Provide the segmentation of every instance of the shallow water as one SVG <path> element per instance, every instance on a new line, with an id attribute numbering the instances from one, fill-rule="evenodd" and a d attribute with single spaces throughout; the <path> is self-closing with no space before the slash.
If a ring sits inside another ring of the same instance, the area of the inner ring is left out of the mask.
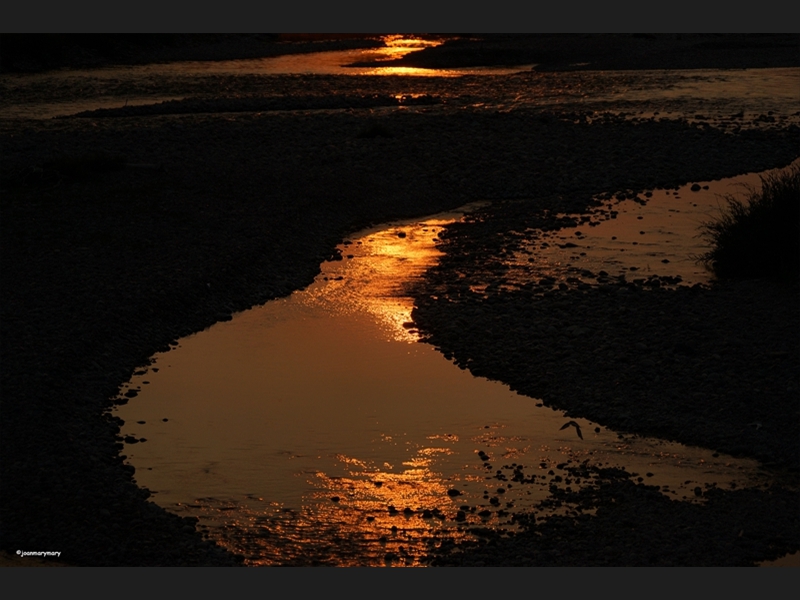
<path id="1" fill-rule="evenodd" d="M 648 438 L 624 437 L 579 418 L 582 440 L 573 426 L 561 430 L 569 418 L 499 384 L 463 372 L 428 345 L 416 343 L 407 286 L 437 259 L 436 238 L 443 225 L 461 216 L 456 213 L 390 224 L 355 235 L 340 246 L 342 260 L 322 264 L 322 272 L 310 288 L 250 310 L 181 341 L 177 349 L 156 356 L 152 368 L 133 377 L 128 387 L 140 390 L 138 397 L 118 409 L 128 441 L 147 439 L 127 446 L 128 462 L 137 468 L 137 482 L 155 492 L 155 501 L 171 511 L 197 516 L 210 537 L 247 557 L 247 564 L 337 564 L 341 565 L 418 564 L 431 546 L 444 538 L 459 539 L 474 535 L 473 527 L 512 529 L 511 514 L 531 509 L 558 487 L 586 485 L 569 477 L 563 468 L 582 464 L 622 467 L 676 499 L 695 501 L 696 486 L 758 485 L 767 481 L 757 463 Z M 515 468 L 524 471 L 528 484 L 508 483 Z M 695 219 L 683 200 L 684 190 L 668 197 Z M 670 219 L 653 201 L 654 214 L 642 213 L 648 219 Z"/>
<path id="2" fill-rule="evenodd" d="M 216 95 L 236 95 L 241 91 L 229 78 L 266 78 L 258 91 L 267 95 L 283 95 L 283 90 L 274 90 L 271 81 L 281 77 L 295 78 L 302 75 L 335 76 L 382 76 L 408 78 L 452 78 L 467 75 L 506 75 L 530 70 L 530 65 L 510 68 L 500 67 L 486 67 L 451 69 L 423 69 L 408 67 L 347 67 L 353 62 L 392 60 L 416 50 L 442 42 L 413 37 L 385 36 L 386 47 L 378 48 L 294 54 L 264 58 L 211 61 L 186 61 L 89 69 L 66 69 L 38 74 L 0 74 L 0 119 L 46 119 L 76 114 L 86 111 L 165 102 L 211 92 Z M 303 93 L 303 85 L 292 93 Z"/>
<path id="3" fill-rule="evenodd" d="M 716 220 L 726 205 L 725 197 L 745 198 L 749 189 L 760 189 L 762 177 L 781 169 L 761 173 L 750 173 L 722 180 L 692 182 L 675 189 L 652 190 L 633 199 L 610 199 L 585 215 L 564 215 L 579 223 L 577 227 L 548 232 L 529 231 L 527 238 L 506 262 L 509 268 L 503 279 L 513 287 L 544 277 L 553 278 L 555 287 L 559 284 L 595 284 L 598 274 L 611 279 L 623 277 L 630 281 L 659 277 L 661 286 L 709 284 L 714 277 L 698 258 L 708 250 L 708 241 L 700 234 L 702 223 Z"/>
<path id="4" fill-rule="evenodd" d="M 98 109 L 193 98 L 258 96 L 279 97 L 338 93 L 353 95 L 395 94 L 409 96 L 429 95 L 441 100 L 445 110 L 469 108 L 507 111 L 522 108 L 542 108 L 593 113 L 622 112 L 632 117 L 686 119 L 732 130 L 744 127 L 763 128 L 800 122 L 797 91 L 800 86 L 800 68 L 723 70 L 719 69 L 532 73 L 531 66 L 448 69 L 423 69 L 404 67 L 353 68 L 345 65 L 359 61 L 392 59 L 437 41 L 389 36 L 386 48 L 324 52 L 255 59 L 218 61 L 191 61 L 85 70 L 76 69 L 29 75 L 0 74 L 0 119 L 45 119 Z"/>

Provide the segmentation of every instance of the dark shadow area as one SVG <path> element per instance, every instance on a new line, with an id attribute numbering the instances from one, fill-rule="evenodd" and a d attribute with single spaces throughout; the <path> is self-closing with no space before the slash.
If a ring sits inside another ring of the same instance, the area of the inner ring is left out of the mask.
<path id="1" fill-rule="evenodd" d="M 4 34 L 0 38 L 0 72 L 31 73 L 63 68 L 95 68 L 104 66 L 194 60 L 227 60 L 270 57 L 290 54 L 361 48 L 381 47 L 383 43 L 371 35 L 285 36 L 278 34 L 28 34 Z"/>
<path id="2" fill-rule="evenodd" d="M 506 382 L 516 390 L 576 416 L 585 417 L 617 430 L 669 439 L 800 469 L 800 416 L 797 399 L 800 388 L 800 349 L 797 338 L 786 333 L 799 328 L 796 293 L 763 282 L 722 285 L 709 289 L 684 287 L 674 290 L 647 287 L 633 283 L 607 283 L 588 290 L 539 293 L 533 289 L 482 295 L 460 290 L 445 291 L 439 282 L 431 296 L 420 298 L 413 317 L 423 330 L 431 330 L 430 341 L 472 374 Z"/>
<path id="3" fill-rule="evenodd" d="M 381 66 L 403 66 L 425 68 L 455 68 L 489 66 L 535 65 L 539 71 L 562 70 L 738 68 L 787 67 L 800 65 L 799 36 L 795 34 L 463 34 L 461 38 L 448 40 L 440 46 L 422 49 L 391 62 L 380 62 Z M 373 63 L 357 63 L 350 66 L 373 66 Z"/>
<path id="4" fill-rule="evenodd" d="M 762 178 L 760 190 L 748 189 L 746 199 L 742 201 L 733 196 L 726 197 L 718 218 L 704 223 L 702 227 L 703 235 L 711 241 L 712 247 L 702 258 L 720 279 L 751 278 L 768 278 L 796 286 L 800 281 L 800 167 L 796 167 L 784 173 Z"/>
<path id="5" fill-rule="evenodd" d="M 71 116 L 77 118 L 104 118 L 167 115 L 176 115 L 229 112 L 234 113 L 285 110 L 327 110 L 360 109 L 406 106 L 427 106 L 441 104 L 441 99 L 428 95 L 413 97 L 372 94 L 368 95 L 353 95 L 335 94 L 324 96 L 315 96 L 269 97 L 255 96 L 247 98 L 238 97 L 226 98 L 193 98 L 181 100 L 175 100 L 152 104 L 86 111 Z"/>
<path id="6" fill-rule="evenodd" d="M 562 487 L 554 489 L 552 497 L 544 502 L 541 508 L 550 510 L 555 505 L 566 514 L 540 518 L 535 511 L 516 519 L 523 531 L 508 537 L 489 531 L 484 532 L 484 541 L 459 546 L 444 544 L 431 555 L 431 565 L 442 566 L 752 566 L 763 560 L 773 560 L 800 548 L 800 518 L 797 512 L 797 493 L 778 487 L 746 490 L 696 489 L 700 502 L 681 502 L 670 499 L 655 486 L 634 483 L 624 471 L 573 466 L 561 471 L 566 477 L 592 479 L 592 486 L 573 493 Z"/>

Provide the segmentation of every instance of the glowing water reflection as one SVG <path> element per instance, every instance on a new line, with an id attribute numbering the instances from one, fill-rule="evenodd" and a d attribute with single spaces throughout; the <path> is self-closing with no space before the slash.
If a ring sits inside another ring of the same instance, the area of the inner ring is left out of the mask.
<path id="1" fill-rule="evenodd" d="M 727 196 L 741 197 L 747 187 L 760 189 L 760 178 L 772 171 L 751 173 L 723 180 L 694 182 L 675 189 L 652 190 L 629 199 L 608 199 L 586 215 L 557 215 L 572 220 L 575 226 L 551 231 L 529 230 L 504 262 L 508 268 L 503 274 L 502 288 L 514 288 L 540 280 L 542 291 L 564 287 L 597 286 L 619 278 L 667 287 L 710 283 L 712 275 L 698 259 L 710 248 L 708 241 L 699 235 L 701 223 L 717 219 Z M 481 288 L 490 285 L 496 277 L 487 272 L 487 280 Z"/>
<path id="2" fill-rule="evenodd" d="M 271 58 L 259 59 L 259 69 L 262 74 L 278 75 L 289 74 L 346 75 L 435 77 L 451 78 L 466 75 L 507 75 L 531 70 L 532 65 L 521 65 L 510 67 L 468 67 L 444 69 L 433 69 L 393 65 L 380 65 L 402 57 L 412 52 L 442 44 L 445 40 L 404 35 L 389 35 L 380 37 L 385 45 L 377 48 L 288 55 Z"/>
<path id="3" fill-rule="evenodd" d="M 418 336 L 411 320 L 413 301 L 405 288 L 413 284 L 422 273 L 433 265 L 441 253 L 436 247 L 437 237 L 443 226 L 452 222 L 456 215 L 444 215 L 423 222 L 403 223 L 390 227 L 362 233 L 358 239 L 345 241 L 340 248 L 342 260 L 323 264 L 321 277 L 298 300 L 310 306 L 320 307 L 337 314 L 365 312 L 374 316 L 383 327 L 388 337 L 396 341 L 416 342 Z M 475 204 L 464 208 L 468 210 L 479 205 Z"/>
<path id="4" fill-rule="evenodd" d="M 577 465 L 622 466 L 679 500 L 703 501 L 692 492 L 699 485 L 755 486 L 765 481 L 756 463 L 657 440 L 622 436 L 579 418 L 583 439 L 570 428 L 562 430 L 566 417 L 495 382 L 477 378 L 457 368 L 429 345 L 412 343 L 417 337 L 410 319 L 411 302 L 404 291 L 437 258 L 436 239 L 442 225 L 462 216 L 456 212 L 422 221 L 397 223 L 357 235 L 340 245 L 341 260 L 325 263 L 316 282 L 308 289 L 234 316 L 233 320 L 181 340 L 178 349 L 156 356 L 151 368 L 136 375 L 125 389 L 139 389 L 137 398 L 120 409 L 129 462 L 137 468 L 137 482 L 153 491 L 158 504 L 182 514 L 196 516 L 210 537 L 246 557 L 247 564 L 420 565 L 432 546 L 477 535 L 488 526 L 496 531 L 513 530 L 515 512 L 535 509 L 550 514 L 573 510 L 556 502 L 548 508 L 536 507 L 556 490 L 591 484 L 567 471 Z"/>

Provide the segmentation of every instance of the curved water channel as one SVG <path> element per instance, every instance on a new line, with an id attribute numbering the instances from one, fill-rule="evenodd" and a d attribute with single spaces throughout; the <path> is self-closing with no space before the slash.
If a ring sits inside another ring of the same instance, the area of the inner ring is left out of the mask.
<path id="1" fill-rule="evenodd" d="M 385 225 L 354 235 L 339 246 L 341 260 L 324 263 L 315 282 L 306 289 L 239 314 L 204 331 L 180 340 L 172 351 L 155 356 L 151 366 L 138 372 L 122 391 L 138 390 L 138 397 L 116 411 L 123 420 L 128 462 L 136 467 L 136 481 L 152 491 L 156 502 L 170 511 L 196 516 L 209 537 L 245 557 L 249 565 L 304 564 L 361 565 L 420 564 L 432 545 L 446 538 L 467 539 L 486 527 L 511 530 L 516 511 L 561 511 L 539 505 L 555 487 L 582 486 L 562 469 L 567 465 L 619 466 L 677 500 L 700 501 L 692 491 L 698 486 L 754 486 L 768 480 L 758 463 L 655 439 L 619 435 L 585 419 L 576 419 L 582 438 L 564 415 L 495 381 L 474 377 L 419 340 L 410 317 L 413 303 L 406 290 L 438 258 L 437 237 L 441 229 L 475 207 L 459 211 Z M 558 243 L 562 232 L 551 232 L 551 245 L 537 238 L 512 266 L 521 278 L 545 273 L 566 279 L 578 268 L 628 271 L 632 266 L 691 284 L 709 280 L 693 259 L 703 248 L 696 234 L 699 223 L 715 215 L 722 194 L 738 192 L 742 182 L 759 183 L 755 175 L 699 184 L 701 189 L 657 190 L 645 205 L 629 200 L 614 203 L 615 216 L 588 228 L 579 248 Z M 504 475 L 524 473 L 527 485 L 513 482 Z"/>

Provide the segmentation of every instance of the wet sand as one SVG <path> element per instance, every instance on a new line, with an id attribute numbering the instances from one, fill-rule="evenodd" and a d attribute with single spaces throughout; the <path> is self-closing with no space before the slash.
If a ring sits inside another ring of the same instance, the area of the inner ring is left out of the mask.
<path id="1" fill-rule="evenodd" d="M 121 384 L 173 340 L 230 317 L 231 313 L 286 294 L 309 283 L 343 236 L 373 223 L 437 212 L 475 201 L 495 200 L 497 218 L 482 231 L 472 228 L 453 257 L 475 257 L 470 248 L 492 249 L 491 242 L 515 218 L 547 208 L 554 212 L 584 212 L 592 194 L 678 185 L 784 166 L 797 157 L 797 130 L 745 131 L 733 135 L 680 122 L 633 122 L 611 118 L 583 124 L 538 111 L 499 114 L 478 111 L 438 114 L 394 112 L 380 117 L 389 137 L 363 135 L 372 118 L 367 111 L 343 113 L 212 114 L 121 119 L 72 119 L 4 127 L 0 160 L 2 171 L 2 485 L 3 550 L 61 550 L 61 560 L 76 565 L 164 565 L 237 564 L 234 558 L 202 539 L 193 520 L 182 520 L 149 502 L 120 455 L 119 426 L 107 411 Z M 754 435 L 740 439 L 739 454 L 769 459 L 785 468 L 795 468 L 796 452 L 762 442 Z M 765 503 L 767 513 L 779 515 L 788 537 L 753 552 L 714 558 L 715 564 L 748 563 L 796 543 L 798 528 Z M 755 296 L 765 287 L 750 284 L 692 296 L 700 311 L 721 294 Z M 703 398 L 709 414 L 691 415 L 698 432 L 728 408 L 725 396 Z M 583 559 L 568 542 L 568 526 L 549 564 L 573 564 Z M 647 415 L 632 412 L 624 418 L 627 432 L 653 431 Z M 646 499 L 649 491 L 605 473 L 611 487 Z M 454 318 L 452 313 L 429 314 L 424 326 L 432 336 Z M 778 332 L 786 323 L 780 310 L 768 310 L 770 299 L 760 314 Z M 458 359 L 472 356 L 468 338 L 445 349 Z M 746 361 L 751 351 L 746 344 L 730 345 L 730 356 Z M 769 502 L 796 504 L 796 496 L 778 489 Z M 457 317 L 474 323 L 468 304 L 456 306 Z M 630 564 L 631 554 L 608 554 L 611 564 Z M 665 522 L 680 523 L 683 514 L 663 512 Z M 585 403 L 568 406 L 571 412 L 591 411 Z M 615 410 L 605 406 L 603 416 L 613 422 Z M 121 160 L 93 160 L 98 152 Z M 483 319 L 496 314 L 488 301 Z M 494 550 L 492 556 L 505 561 L 506 551 Z M 764 525 L 759 541 L 775 531 Z M 487 349 L 507 343 L 497 337 Z M 541 556 L 530 550 L 528 565 Z M 710 352 L 714 334 L 705 337 Z"/>

